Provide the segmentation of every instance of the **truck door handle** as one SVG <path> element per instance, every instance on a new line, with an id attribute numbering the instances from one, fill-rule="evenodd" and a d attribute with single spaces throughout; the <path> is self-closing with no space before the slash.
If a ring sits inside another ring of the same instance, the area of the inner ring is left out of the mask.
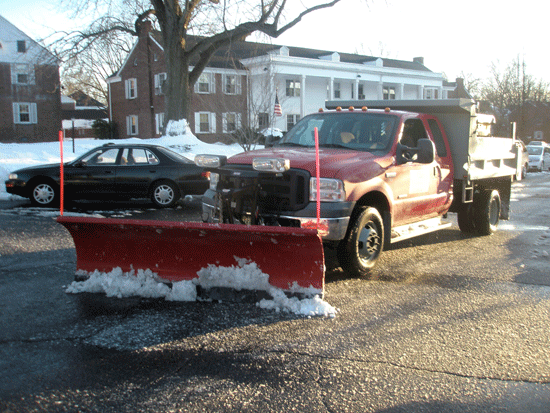
<path id="1" fill-rule="evenodd" d="M 385 174 L 386 178 L 392 178 L 396 177 L 397 173 L 395 172 L 386 172 Z"/>

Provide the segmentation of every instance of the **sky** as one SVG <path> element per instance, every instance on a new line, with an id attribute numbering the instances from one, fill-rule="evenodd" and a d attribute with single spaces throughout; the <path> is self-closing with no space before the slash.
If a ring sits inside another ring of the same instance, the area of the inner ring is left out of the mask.
<path id="1" fill-rule="evenodd" d="M 550 82 L 550 56 L 547 52 L 547 12 L 550 7 L 537 0 L 524 0 L 520 2 L 504 2 L 496 0 L 470 0 L 452 1 L 430 0 L 344 0 L 330 9 L 315 12 L 305 17 L 299 24 L 271 42 L 276 44 L 369 55 L 408 60 L 422 56 L 427 67 L 432 71 L 445 74 L 450 81 L 464 73 L 472 78 L 489 79 L 492 62 L 503 69 L 514 60 L 519 59 L 526 64 L 526 72 L 536 78 Z M 33 38 L 42 38 L 51 33 L 54 28 L 61 29 L 78 24 L 81 19 L 70 19 L 60 6 L 58 0 L 1 0 L 0 5 L 0 14 Z M 322 0 L 291 0 L 290 5 L 296 10 L 303 5 L 317 4 Z"/>

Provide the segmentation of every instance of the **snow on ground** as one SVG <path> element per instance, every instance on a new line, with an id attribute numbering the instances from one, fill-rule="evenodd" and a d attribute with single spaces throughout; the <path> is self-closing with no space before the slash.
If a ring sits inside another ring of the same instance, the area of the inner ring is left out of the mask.
<path id="1" fill-rule="evenodd" d="M 288 298 L 283 291 L 268 284 L 268 275 L 261 272 L 255 263 L 240 262 L 238 266 L 230 267 L 217 267 L 212 265 L 199 271 L 198 278 L 192 281 L 175 282 L 171 288 L 155 280 L 155 274 L 149 270 L 138 270 L 137 272 L 125 273 L 119 268 L 107 273 L 93 272 L 86 282 L 74 282 L 67 288 L 66 293 L 75 293 L 86 292 L 103 293 L 111 297 L 124 297 L 135 296 L 164 298 L 171 301 L 196 301 L 196 285 L 207 287 L 213 286 L 266 291 L 272 295 L 273 300 L 263 300 L 257 304 L 262 308 L 278 311 L 285 311 L 306 316 L 320 315 L 334 317 L 338 310 L 317 296 L 306 299 Z M 167 135 L 157 139 L 98 140 L 94 139 L 77 139 L 74 143 L 70 139 L 63 142 L 63 162 L 71 161 L 88 151 L 107 142 L 126 143 L 138 142 L 165 146 L 193 160 L 196 154 L 213 154 L 229 156 L 243 151 L 239 145 L 207 144 L 199 140 L 191 133 L 186 120 L 171 122 L 167 128 Z M 0 144 L 0 201 L 19 197 L 7 194 L 4 183 L 11 172 L 26 167 L 60 162 L 60 142 L 20 144 Z M 58 211 L 45 211 L 42 216 L 58 216 Z M 312 293 L 310 290 L 301 291 L 293 285 L 291 291 Z M 99 210 L 95 216 L 101 217 Z M 71 212 L 63 215 L 70 216 Z"/>

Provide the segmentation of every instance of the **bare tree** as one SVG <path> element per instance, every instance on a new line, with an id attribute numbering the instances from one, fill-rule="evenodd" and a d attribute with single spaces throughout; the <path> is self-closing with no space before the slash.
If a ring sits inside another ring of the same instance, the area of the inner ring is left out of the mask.
<path id="1" fill-rule="evenodd" d="M 275 38 L 299 23 L 303 17 L 315 11 L 332 7 L 342 0 L 331 0 L 324 3 L 306 6 L 307 1 L 301 1 L 302 9 L 293 16 L 288 16 L 289 12 L 288 0 L 151 0 L 141 3 L 137 0 L 74 0 L 74 5 L 77 11 L 86 10 L 106 10 L 103 15 L 82 32 L 68 34 L 66 40 L 70 40 L 72 52 L 78 53 L 90 47 L 96 39 L 112 32 L 120 32 L 137 35 L 142 21 L 147 18 L 156 20 L 162 34 L 167 75 L 166 96 L 166 120 L 177 120 L 190 117 L 190 92 L 214 53 L 220 48 L 245 39 L 254 32 L 260 32 Z M 125 14 L 115 14 L 121 7 L 131 10 Z M 132 13 L 134 17 L 133 26 L 126 18 Z M 197 41 L 190 42 L 190 35 L 200 36 Z"/>
<path id="2" fill-rule="evenodd" d="M 541 80 L 534 79 L 531 75 L 527 74 L 525 62 L 518 59 L 513 61 L 506 66 L 502 71 L 498 63 L 493 63 L 491 67 L 491 77 L 481 86 L 481 98 L 489 102 L 497 115 L 501 120 L 505 120 L 514 111 L 519 111 L 520 115 L 518 125 L 518 136 L 526 136 L 527 124 L 534 121 L 531 119 L 527 119 L 525 108 L 527 102 L 548 102 L 550 98 L 550 88 L 548 83 Z"/>

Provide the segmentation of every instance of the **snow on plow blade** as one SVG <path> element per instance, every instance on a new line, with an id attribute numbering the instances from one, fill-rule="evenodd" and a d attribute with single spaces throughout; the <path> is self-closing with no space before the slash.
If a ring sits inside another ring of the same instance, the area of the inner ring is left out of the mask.
<path id="1" fill-rule="evenodd" d="M 210 266 L 221 267 L 234 267 L 240 259 L 255 263 L 262 272 L 269 275 L 269 285 L 304 296 L 323 295 L 324 285 L 324 259 L 322 241 L 316 230 L 300 228 L 217 224 L 81 217 L 60 217 L 56 220 L 68 229 L 74 240 L 77 257 L 77 272 L 84 271 L 90 273 L 94 271 L 109 272 L 118 267 L 125 271 L 149 269 L 164 281 L 173 282 L 196 279 L 199 271 Z"/>

